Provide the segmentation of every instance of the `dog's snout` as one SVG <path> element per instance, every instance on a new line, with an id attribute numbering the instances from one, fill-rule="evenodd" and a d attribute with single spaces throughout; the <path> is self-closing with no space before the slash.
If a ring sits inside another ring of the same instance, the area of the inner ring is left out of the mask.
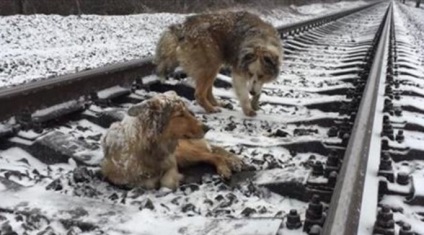
<path id="1" fill-rule="evenodd" d="M 203 124 L 202 126 L 202 130 L 205 132 L 203 133 L 207 133 L 210 129 L 210 127 L 206 125 Z"/>
<path id="2" fill-rule="evenodd" d="M 255 96 L 256 94 L 257 93 L 253 90 L 252 89 L 249 93 L 251 94 L 249 95 Z"/>

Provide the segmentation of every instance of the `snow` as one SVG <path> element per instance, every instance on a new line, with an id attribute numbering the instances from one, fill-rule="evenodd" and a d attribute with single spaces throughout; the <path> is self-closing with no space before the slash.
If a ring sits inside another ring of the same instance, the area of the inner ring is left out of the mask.
<path id="1" fill-rule="evenodd" d="M 418 215 L 418 213 L 422 212 L 422 207 L 420 206 L 411 206 L 406 203 L 405 203 L 403 198 L 398 196 L 394 196 L 388 195 L 389 196 L 384 196 L 380 203 L 383 205 L 389 205 L 394 208 L 403 208 L 404 212 L 395 212 L 393 216 L 395 221 L 403 221 L 411 225 L 412 231 L 413 231 L 418 234 L 423 234 L 424 232 L 424 226 L 421 224 L 423 223 L 420 219 Z M 397 232 L 399 229 L 399 227 L 396 227 Z"/>
<path id="2" fill-rule="evenodd" d="M 55 215 L 61 215 L 62 219 L 80 219 L 87 223 L 91 223 L 101 228 L 109 234 L 197 234 L 201 233 L 208 234 L 238 234 L 243 235 L 254 234 L 273 235 L 280 225 L 281 220 L 277 219 L 241 219 L 229 220 L 209 219 L 199 216 L 185 217 L 158 217 L 157 214 L 147 209 L 141 210 L 122 205 L 104 204 L 96 200 L 80 198 L 64 197 L 52 192 L 48 192 L 32 188 L 30 189 L 24 189 L 23 193 L 17 194 L 13 192 L 5 192 L 2 197 L 5 201 L 4 206 L 10 207 L 15 206 L 22 211 L 26 208 L 41 208 L 40 213 L 49 218 L 54 218 Z M 90 214 L 84 209 L 90 204 Z M 26 230 L 18 231 L 22 232 Z"/>
<path id="3" fill-rule="evenodd" d="M 9 86 L 88 69 L 103 66 L 109 64 L 152 56 L 154 53 L 155 45 L 162 31 L 169 25 L 183 21 L 186 15 L 180 14 L 157 13 L 151 14 L 143 14 L 120 16 L 101 16 L 93 15 L 71 16 L 47 15 L 28 15 L 0 16 L 0 87 Z M 364 0 L 332 3 L 284 7 L 262 12 L 251 9 L 245 9 L 260 14 L 262 18 L 276 26 L 312 18 L 324 13 L 330 13 L 366 4 Z"/>
<path id="4" fill-rule="evenodd" d="M 164 234 L 175 235 L 183 233 L 188 234 L 224 234 L 247 235 L 263 234 L 264 235 L 274 235 L 280 225 L 281 221 L 277 219 L 261 219 L 246 221 L 242 219 L 238 220 L 215 220 L 211 222 L 203 217 L 196 216 L 185 218 L 159 218 L 153 213 L 149 211 L 142 211 L 133 217 L 131 221 L 118 225 L 118 229 L 123 229 L 127 230 L 131 227 L 130 232 L 141 234 Z M 143 222 L 143 226 L 138 226 L 142 220 Z M 163 224 L 167 224 L 167 226 L 163 226 Z"/>

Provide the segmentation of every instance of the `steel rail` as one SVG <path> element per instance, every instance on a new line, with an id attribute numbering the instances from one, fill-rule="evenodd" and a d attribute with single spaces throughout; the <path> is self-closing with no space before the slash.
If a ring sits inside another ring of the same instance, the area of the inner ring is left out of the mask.
<path id="1" fill-rule="evenodd" d="M 136 78 L 151 75 L 154 71 L 154 66 L 151 59 L 140 59 L 89 70 L 76 73 L 38 81 L 0 90 L 0 121 L 12 116 L 24 113 L 31 113 L 37 110 L 84 96 L 92 94 L 94 92 L 107 88 L 119 85 L 124 86 L 130 86 Z"/>
<path id="2" fill-rule="evenodd" d="M 281 38 L 286 38 L 289 36 L 308 30 L 312 28 L 317 27 L 329 22 L 334 21 L 338 19 L 354 13 L 365 9 L 380 3 L 381 2 L 375 2 L 362 6 L 357 7 L 352 9 L 334 13 L 315 18 L 308 20 L 298 22 L 281 26 L 282 27 L 277 27 L 277 29 L 280 34 Z"/>
<path id="3" fill-rule="evenodd" d="M 361 101 L 349 142 L 344 157 L 342 168 L 339 174 L 322 234 L 331 235 L 352 235 L 357 234 L 359 223 L 361 205 L 363 194 L 363 188 L 365 179 L 368 159 L 372 134 L 372 130 L 374 122 L 374 115 L 378 98 L 378 94 L 377 90 L 381 77 L 386 75 L 385 61 L 387 61 L 387 50 L 389 43 L 390 30 L 392 18 L 392 2 L 390 4 L 383 20 L 384 25 L 367 82 Z"/>
<path id="4" fill-rule="evenodd" d="M 135 78 L 140 78 L 154 73 L 154 65 L 151 58 L 146 58 L 127 62 L 110 65 L 90 70 L 43 80 L 7 88 L 0 89 L 0 121 L 5 120 L 13 116 L 30 114 L 37 110 L 45 108 L 87 95 L 100 90 L 118 85 L 127 86 L 134 82 Z M 373 2 L 373 3 L 360 7 L 328 15 L 303 22 L 283 26 L 276 28 L 284 38 L 287 33 L 295 34 L 337 19 L 372 6 L 380 2 Z"/>

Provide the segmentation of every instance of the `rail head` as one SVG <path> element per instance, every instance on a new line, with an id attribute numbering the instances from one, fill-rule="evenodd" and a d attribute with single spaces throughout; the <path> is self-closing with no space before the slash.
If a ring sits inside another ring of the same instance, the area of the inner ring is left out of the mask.
<path id="1" fill-rule="evenodd" d="M 37 110 L 84 96 L 100 90 L 118 85 L 124 86 L 128 86 L 132 84 L 136 78 L 146 76 L 153 73 L 155 68 L 151 58 L 147 58 L 111 65 L 67 75 L 60 76 L 53 78 L 25 84 L 0 90 L 0 106 L 2 110 L 0 113 L 0 120 L 6 119 L 14 115 L 25 113 L 31 113 Z"/>
<path id="2" fill-rule="evenodd" d="M 342 11 L 329 14 L 311 19 L 294 23 L 284 25 L 277 27 L 277 29 L 280 34 L 281 38 L 285 38 L 293 33 L 296 33 L 304 31 L 313 27 L 319 26 L 325 23 L 336 20 L 343 17 L 348 15 L 365 9 L 373 6 L 377 4 L 381 3 L 381 1 L 376 1 L 378 2 L 374 2 L 361 6 L 355 8 Z"/>
<path id="3" fill-rule="evenodd" d="M 351 136 L 345 153 L 343 163 L 331 201 L 331 206 L 328 213 L 322 234 L 331 235 L 356 235 L 358 230 L 361 205 L 363 194 L 363 187 L 366 174 L 365 173 L 370 145 L 373 132 L 371 131 L 374 123 L 374 112 L 379 94 L 375 90 L 379 83 L 382 76 L 385 76 L 386 70 L 385 63 L 387 55 L 386 51 L 388 47 L 392 17 L 392 4 L 391 2 L 383 19 L 384 25 L 367 82 L 357 115 L 355 121 Z"/>

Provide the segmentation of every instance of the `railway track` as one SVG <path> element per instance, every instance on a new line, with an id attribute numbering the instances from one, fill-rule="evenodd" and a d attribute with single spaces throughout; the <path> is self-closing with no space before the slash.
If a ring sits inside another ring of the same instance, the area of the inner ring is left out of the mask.
<path id="1" fill-rule="evenodd" d="M 422 110 L 417 103 L 421 97 L 423 70 L 409 57 L 414 52 L 393 16 L 400 12 L 389 3 L 381 3 L 279 28 L 285 51 L 284 65 L 279 80 L 264 89 L 260 112 L 256 118 L 244 118 L 231 89 L 231 81 L 227 71 L 219 74 L 214 91 L 225 103 L 225 110 L 216 114 L 205 114 L 193 100 L 193 90 L 184 74 L 179 72 L 163 85 L 152 74 L 154 66 L 149 60 L 141 60 L 57 78 L 0 91 L 1 120 L 5 120 L 0 127 L 0 232 L 30 233 L 107 234 L 111 233 L 186 234 L 424 234 L 420 226 L 424 226 L 423 155 L 419 142 L 423 129 L 420 121 Z M 231 182 L 222 182 L 209 167 L 202 166 L 185 171 L 186 183 L 175 192 L 118 189 L 101 180 L 97 166 L 102 157 L 99 141 L 102 134 L 111 123 L 121 119 L 129 106 L 165 90 L 174 90 L 188 101 L 196 116 L 212 128 L 206 138 L 240 155 L 250 167 L 245 171 L 233 176 Z"/>

